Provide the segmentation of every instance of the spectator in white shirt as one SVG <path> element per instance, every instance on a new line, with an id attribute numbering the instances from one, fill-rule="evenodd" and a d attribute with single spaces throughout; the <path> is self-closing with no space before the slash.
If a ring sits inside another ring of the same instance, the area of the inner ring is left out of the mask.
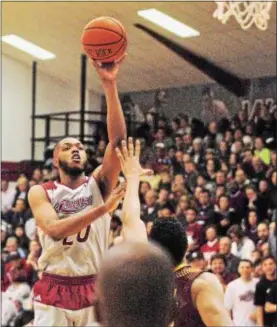
<path id="1" fill-rule="evenodd" d="M 241 226 L 238 225 L 234 225 L 230 227 L 228 231 L 228 235 L 231 239 L 232 240 L 231 253 L 241 259 L 246 259 L 251 260 L 251 257 L 252 253 L 255 249 L 255 245 L 253 241 L 249 238 L 246 236 L 241 227 Z"/>
<path id="2" fill-rule="evenodd" d="M 6 213 L 7 211 L 11 209 L 14 201 L 15 195 L 15 189 L 10 189 L 9 186 L 9 182 L 5 180 L 2 180 L 1 183 L 1 209 L 2 213 Z"/>
<path id="3" fill-rule="evenodd" d="M 233 281 L 228 284 L 226 290 L 224 298 L 224 304 L 226 308 L 229 312 L 233 320 L 235 326 L 256 326 L 255 317 L 255 312 L 254 297 L 256 285 L 260 279 L 252 278 L 253 268 L 253 263 L 249 260 L 241 260 L 239 265 L 238 270 L 240 277 Z"/>

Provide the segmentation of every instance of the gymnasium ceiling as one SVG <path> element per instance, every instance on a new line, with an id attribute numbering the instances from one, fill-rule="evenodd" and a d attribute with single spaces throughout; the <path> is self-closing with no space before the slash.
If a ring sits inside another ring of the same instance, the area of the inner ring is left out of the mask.
<path id="1" fill-rule="evenodd" d="M 99 16 L 113 16 L 122 22 L 126 27 L 129 37 L 128 57 L 121 70 L 120 74 L 119 87 L 121 92 L 167 88 L 210 81 L 206 76 L 188 64 L 132 25 L 140 22 L 177 41 L 181 44 L 242 76 L 249 77 L 276 75 L 276 3 L 271 10 L 271 18 L 268 30 L 264 32 L 253 27 L 244 32 L 233 18 L 226 25 L 222 25 L 218 20 L 213 18 L 212 14 L 217 6 L 213 2 L 88 2 L 2 2 L 2 35 L 16 34 L 56 54 L 56 59 L 38 63 L 39 70 L 65 81 L 71 81 L 79 90 L 80 72 L 80 55 L 81 51 L 80 36 L 83 28 L 88 21 Z M 137 10 L 155 8 L 172 16 L 190 26 L 200 31 L 200 37 L 188 39 L 182 39 L 174 36 L 170 33 L 145 21 L 137 15 Z M 2 44 L 2 53 L 31 66 L 32 57 L 6 44 Z M 102 94 L 102 89 L 93 69 L 88 69 L 88 88 Z"/>

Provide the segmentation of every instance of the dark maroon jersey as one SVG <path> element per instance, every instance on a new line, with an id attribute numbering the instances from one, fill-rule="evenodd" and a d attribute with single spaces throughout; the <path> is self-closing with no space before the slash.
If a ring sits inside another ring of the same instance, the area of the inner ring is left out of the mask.
<path id="1" fill-rule="evenodd" d="M 202 320 L 200 315 L 194 305 L 192 300 L 191 293 L 191 287 L 194 280 L 204 271 L 200 270 L 193 269 L 187 266 L 183 266 L 175 271 L 176 294 L 177 304 L 177 318 L 176 316 L 174 327 L 206 327 Z"/>

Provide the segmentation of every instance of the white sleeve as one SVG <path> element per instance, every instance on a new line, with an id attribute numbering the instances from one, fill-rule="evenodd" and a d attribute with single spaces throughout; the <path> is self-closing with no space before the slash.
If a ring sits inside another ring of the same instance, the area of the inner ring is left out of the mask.
<path id="1" fill-rule="evenodd" d="M 245 244 L 244 247 L 242 255 L 242 259 L 246 259 L 251 260 L 251 255 L 252 253 L 255 249 L 255 245 L 253 241 L 249 239 Z"/>
<path id="2" fill-rule="evenodd" d="M 230 283 L 229 285 L 228 283 L 224 296 L 224 305 L 227 310 L 232 310 L 233 308 L 233 304 L 234 296 L 233 292 L 232 283 Z"/>

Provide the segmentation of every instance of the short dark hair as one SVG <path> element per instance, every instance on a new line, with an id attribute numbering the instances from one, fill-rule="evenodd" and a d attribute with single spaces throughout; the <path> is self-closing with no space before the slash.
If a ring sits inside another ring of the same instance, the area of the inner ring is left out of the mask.
<path id="1" fill-rule="evenodd" d="M 174 218 L 162 220 L 155 220 L 150 233 L 150 239 L 160 245 L 168 251 L 172 258 L 173 262 L 175 266 L 181 263 L 183 259 L 187 249 L 187 240 L 184 229 L 180 223 Z"/>
<path id="2" fill-rule="evenodd" d="M 209 224 L 211 225 L 207 225 L 205 228 L 205 232 L 209 229 L 211 228 L 215 230 L 216 234 L 217 232 L 217 226 L 213 224 Z"/>
<path id="3" fill-rule="evenodd" d="M 243 236 L 244 238 L 244 233 L 240 225 L 234 225 L 230 227 L 227 232 L 228 236 L 231 236 L 231 234 L 236 234 L 234 235 L 241 239 Z"/>
<path id="4" fill-rule="evenodd" d="M 210 263 L 211 265 L 214 260 L 218 260 L 219 259 L 223 261 L 225 266 L 227 266 L 227 262 L 225 256 L 221 254 L 216 254 L 212 256 L 211 259 Z"/>
<path id="5" fill-rule="evenodd" d="M 252 269 L 254 266 L 254 265 L 252 261 L 248 259 L 241 259 L 239 262 L 239 264 L 243 262 L 249 263 Z"/>
<path id="6" fill-rule="evenodd" d="M 206 189 L 202 187 L 201 189 L 201 193 L 205 193 L 209 195 L 207 196 L 210 196 L 210 194 L 209 190 Z"/>
<path id="7" fill-rule="evenodd" d="M 265 263 L 263 262 L 270 259 L 274 261 L 276 265 L 276 261 L 273 255 L 269 255 L 262 258 L 262 263 Z"/>

